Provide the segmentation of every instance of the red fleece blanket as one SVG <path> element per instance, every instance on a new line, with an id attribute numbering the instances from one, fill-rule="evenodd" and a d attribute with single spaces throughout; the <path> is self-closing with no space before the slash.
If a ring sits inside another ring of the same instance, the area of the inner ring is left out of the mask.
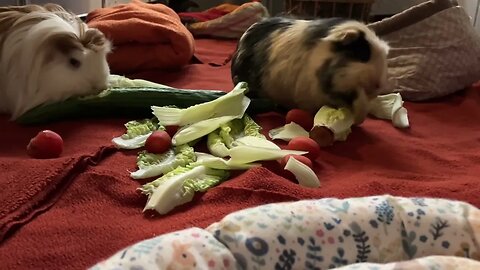
<path id="1" fill-rule="evenodd" d="M 35 127 L 20 127 L 1 117 L 0 148 L 0 205 L 0 256 L 2 269 L 84 269 L 124 247 L 146 238 L 192 226 L 204 227 L 233 211 L 260 204 L 309 198 L 336 197 L 340 198 L 384 194 L 411 196 L 429 196 L 463 200 L 480 207 L 478 177 L 480 170 L 480 86 L 444 99 L 425 103 L 404 103 L 410 114 L 411 130 L 396 130 L 388 121 L 368 120 L 360 127 L 355 128 L 347 141 L 324 149 L 316 165 L 322 185 L 319 189 L 304 188 L 284 177 L 279 167 L 272 162 L 263 167 L 246 171 L 203 194 L 197 195 L 193 202 L 179 208 L 167 216 L 159 217 L 143 216 L 142 210 L 147 198 L 135 191 L 139 183 L 129 178 L 128 170 L 134 170 L 136 151 L 117 151 L 111 148 L 110 139 L 122 133 L 125 119 L 110 119 L 67 122 Z M 228 76 L 229 65 L 217 67 L 201 64 L 187 65 L 171 86 L 230 90 L 232 85 Z M 27 158 L 25 148 L 29 138 L 45 127 L 56 130 L 65 138 L 65 152 L 62 158 L 53 160 L 32 160 Z M 266 131 L 283 123 L 283 116 L 276 114 L 265 114 L 256 118 Z M 223 57 L 210 57 L 217 61 L 224 61 L 234 49 L 233 44 Z M 168 74 L 159 73 L 155 78 L 161 83 Z M 154 74 L 142 73 L 136 77 L 153 78 Z"/>

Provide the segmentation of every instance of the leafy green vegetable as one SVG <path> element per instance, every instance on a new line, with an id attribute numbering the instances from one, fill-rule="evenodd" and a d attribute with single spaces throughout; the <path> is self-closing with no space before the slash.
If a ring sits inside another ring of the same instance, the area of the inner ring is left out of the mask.
<path id="1" fill-rule="evenodd" d="M 247 136 L 254 136 L 264 138 L 266 137 L 261 133 L 262 127 L 256 123 L 249 115 L 245 114 L 243 118 L 244 128 L 244 135 Z"/>
<path id="2" fill-rule="evenodd" d="M 307 131 L 302 127 L 294 122 L 292 122 L 283 126 L 275 128 L 270 130 L 269 133 L 270 138 L 274 140 L 279 139 L 286 141 L 289 141 L 297 137 L 309 137 L 309 132 Z"/>
<path id="3" fill-rule="evenodd" d="M 185 144 L 198 139 L 202 137 L 207 135 L 217 129 L 220 125 L 228 122 L 237 117 L 235 116 L 223 116 L 221 117 L 204 120 L 197 123 L 185 126 L 179 129 L 172 139 L 172 145 L 178 145 Z"/>
<path id="4" fill-rule="evenodd" d="M 122 135 L 118 137 L 113 138 L 112 142 L 116 147 L 126 149 L 135 149 L 144 146 L 146 140 L 150 135 L 153 131 L 160 130 L 165 130 L 164 126 L 159 124 L 158 119 L 154 118 L 147 119 L 135 120 L 130 121 L 125 124 L 126 132 Z"/>
<path id="5" fill-rule="evenodd" d="M 222 124 L 218 129 L 208 134 L 207 145 L 210 152 L 214 155 L 218 157 L 225 157 L 229 155 L 228 150 L 238 144 L 241 138 L 250 137 L 256 137 L 264 139 L 266 138 L 260 132 L 261 128 L 249 115 L 245 114 L 241 119 L 235 119 L 226 123 Z"/>
<path id="6" fill-rule="evenodd" d="M 141 179 L 153 177 L 161 175 L 167 173 L 172 170 L 178 167 L 185 166 L 195 161 L 196 161 L 196 155 L 193 147 L 186 145 L 180 145 L 173 148 L 162 154 L 157 154 L 149 153 L 145 151 L 140 152 L 137 157 L 137 165 L 139 169 L 136 171 L 131 173 L 130 176 L 134 179 Z"/>
<path id="7" fill-rule="evenodd" d="M 255 167 L 262 166 L 258 163 L 236 163 L 230 159 L 227 160 L 210 154 L 206 153 L 197 152 L 197 160 L 191 165 L 193 166 L 202 165 L 213 169 L 230 170 L 244 170 L 249 169 Z"/>
<path id="8" fill-rule="evenodd" d="M 335 140 L 340 141 L 344 141 L 348 136 L 351 132 L 351 127 L 354 123 L 354 116 L 352 112 L 347 108 L 343 107 L 338 109 L 327 106 L 324 106 L 318 110 L 314 117 L 314 126 L 325 126 L 333 132 Z"/>
<path id="9" fill-rule="evenodd" d="M 221 126 L 235 119 L 238 119 L 243 117 L 251 100 L 246 97 L 243 97 L 243 102 L 235 105 L 230 105 L 233 111 L 237 111 L 237 115 L 226 115 L 208 119 L 195 123 L 184 126 L 178 130 L 176 134 L 172 137 L 172 144 L 177 145 L 184 144 L 207 135 L 214 131 Z"/>
<path id="10" fill-rule="evenodd" d="M 108 87 L 109 89 L 116 88 L 138 87 L 143 87 L 148 88 L 146 87 L 155 88 L 167 88 L 174 89 L 171 87 L 166 85 L 160 84 L 145 80 L 139 79 L 130 79 L 120 75 L 111 74 L 109 77 Z"/>
<path id="11" fill-rule="evenodd" d="M 207 139 L 207 147 L 210 152 L 214 155 L 218 157 L 225 157 L 229 155 L 229 149 L 225 144 L 222 137 L 219 134 L 220 128 L 221 130 L 224 126 L 225 125 L 220 125 L 222 126 L 218 129 L 208 134 Z"/>
<path id="12" fill-rule="evenodd" d="M 214 186 L 215 186 L 229 177 L 229 172 L 225 170 L 212 169 L 205 166 L 190 166 L 188 165 L 184 167 L 178 167 L 159 178 L 142 186 L 140 190 L 149 197 L 144 210 L 154 209 L 160 214 L 166 214 L 178 206 L 186 203 L 192 200 L 195 192 L 203 192 Z"/>
<path id="13" fill-rule="evenodd" d="M 274 160 L 280 159 L 289 154 L 296 155 L 303 155 L 307 153 L 306 151 L 285 150 L 281 149 L 277 149 L 269 147 L 262 147 L 246 145 L 240 145 L 230 149 L 229 152 L 232 162 L 236 164 L 249 163 L 257 161 Z"/>
<path id="14" fill-rule="evenodd" d="M 151 107 L 154 115 L 159 119 L 159 121 L 165 125 L 174 125 L 183 126 L 195 123 L 209 119 L 224 116 L 233 116 L 243 114 L 250 103 L 250 99 L 245 96 L 245 93 L 248 89 L 247 84 L 242 82 L 236 85 L 234 89 L 226 94 L 211 101 L 184 108 L 167 107 L 167 106 L 162 107 L 154 106 Z M 245 103 L 247 103 L 245 108 Z"/>
<path id="15" fill-rule="evenodd" d="M 156 130 L 164 130 L 165 128 L 159 124 L 158 119 L 152 118 L 151 119 L 147 119 L 137 120 L 130 121 L 125 124 L 126 130 L 127 128 L 126 134 L 122 135 L 123 140 L 124 139 L 131 139 L 137 136 L 144 135 Z"/>

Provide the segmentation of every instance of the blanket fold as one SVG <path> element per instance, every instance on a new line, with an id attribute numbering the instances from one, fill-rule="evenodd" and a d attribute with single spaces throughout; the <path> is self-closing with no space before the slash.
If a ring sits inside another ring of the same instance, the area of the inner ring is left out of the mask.
<path id="1" fill-rule="evenodd" d="M 112 72 L 125 74 L 154 69 L 175 69 L 180 68 L 189 63 L 194 52 L 194 40 L 192 35 L 182 23 L 177 13 L 165 5 L 161 4 L 150 4 L 135 0 L 129 3 L 106 8 L 97 9 L 89 13 L 86 20 L 89 27 L 96 28 L 103 32 L 113 43 L 113 50 L 108 59 Z"/>
<path id="2" fill-rule="evenodd" d="M 112 145 L 108 142 L 94 140 L 90 143 L 82 144 L 78 141 L 90 137 L 95 138 L 94 134 L 102 136 L 101 134 L 113 137 L 114 133 L 108 130 L 101 131 L 94 127 L 72 132 L 71 126 L 60 123 L 42 127 L 24 127 L 11 123 L 6 123 L 2 126 L 10 132 L 0 135 L 0 170 L 2 171 L 0 197 L 0 243 L 2 243 L 11 236 L 18 229 L 49 209 L 61 196 L 79 174 L 86 170 L 88 166 L 97 164 L 101 159 L 115 151 Z M 50 159 L 34 159 L 27 156 L 26 146 L 31 137 L 43 129 L 50 129 L 59 133 L 64 138 L 64 151 L 60 158 Z M 0 121 L 5 122 L 3 117 Z"/>
<path id="3" fill-rule="evenodd" d="M 195 37 L 211 37 L 235 39 L 240 38 L 243 34 L 250 26 L 266 17 L 270 16 L 267 8 L 261 3 L 261 2 L 253 1 L 239 5 L 235 5 L 227 3 L 219 5 L 201 12 L 187 12 L 179 14 L 183 22 L 187 24 L 188 29 Z"/>

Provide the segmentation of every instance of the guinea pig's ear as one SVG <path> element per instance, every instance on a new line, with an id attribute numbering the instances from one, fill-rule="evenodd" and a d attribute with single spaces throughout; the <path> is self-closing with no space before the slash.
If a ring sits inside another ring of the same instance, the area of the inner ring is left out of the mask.
<path id="1" fill-rule="evenodd" d="M 84 47 L 92 50 L 96 52 L 102 51 L 106 52 L 110 52 L 111 50 L 111 43 L 100 30 L 94 28 L 90 28 L 85 31 L 85 32 L 81 34 L 80 39 L 81 43 Z"/>
<path id="2" fill-rule="evenodd" d="M 361 33 L 359 30 L 355 29 L 348 29 L 343 32 L 341 32 L 339 38 L 339 42 L 343 45 L 347 45 L 352 43 L 358 39 L 361 35 Z"/>
<path id="3" fill-rule="evenodd" d="M 342 45 L 348 45 L 354 42 L 360 38 L 362 36 L 363 32 L 362 32 L 358 29 L 343 29 L 338 31 L 334 31 L 330 36 L 330 40 L 331 40 L 338 43 Z"/>

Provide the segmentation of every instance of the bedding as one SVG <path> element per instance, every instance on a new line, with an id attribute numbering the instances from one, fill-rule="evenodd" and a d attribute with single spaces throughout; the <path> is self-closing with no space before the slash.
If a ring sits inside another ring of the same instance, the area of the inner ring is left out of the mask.
<path id="1" fill-rule="evenodd" d="M 389 87 L 384 91 L 401 93 L 404 100 L 419 101 L 442 97 L 469 86 L 480 79 L 480 36 L 473 26 L 470 18 L 463 7 L 459 6 L 456 1 L 446 0 L 431 0 L 408 9 L 394 16 L 369 25 L 375 31 L 391 46 L 388 57 L 388 73 L 390 81 Z"/>
<path id="2" fill-rule="evenodd" d="M 347 140 L 322 149 L 321 155 L 314 163 L 321 185 L 318 189 L 302 187 L 275 162 L 266 162 L 260 167 L 234 173 L 228 180 L 204 193 L 196 194 L 192 202 L 177 208 L 167 215 L 159 216 L 150 212 L 142 213 L 147 198 L 136 190 L 143 183 L 130 178 L 129 172 L 135 170 L 135 161 L 138 151 L 120 151 L 111 145 L 111 139 L 124 133 L 124 123 L 133 119 L 123 116 L 58 121 L 53 123 L 25 126 L 9 121 L 6 116 L 0 116 L 0 168 L 2 172 L 0 179 L 0 264 L 2 269 L 85 269 L 114 256 L 118 251 L 145 240 L 168 237 L 178 232 L 184 234 L 193 231 L 208 237 L 216 236 L 213 227 L 225 232 L 222 224 L 238 215 L 264 208 L 250 208 L 272 203 L 291 202 L 295 204 L 322 202 L 326 203 L 343 199 L 354 201 L 358 198 L 387 194 L 388 203 L 410 202 L 410 197 L 423 198 L 438 198 L 459 200 L 480 208 L 478 179 L 480 155 L 480 85 L 473 85 L 465 89 L 457 89 L 450 95 L 420 103 L 406 102 L 411 128 L 404 130 L 394 128 L 390 122 L 377 119 L 368 119 L 362 126 L 354 128 Z M 179 47 L 195 57 L 176 62 L 176 70 L 136 65 L 130 56 L 120 62 L 130 78 L 147 80 L 182 89 L 204 89 L 228 91 L 234 87 L 230 78 L 230 58 L 236 46 L 235 40 L 206 39 L 198 37 L 193 41 L 182 27 L 180 32 L 185 43 Z M 52 129 L 63 136 L 65 144 L 64 152 L 59 159 L 37 160 L 28 158 L 25 150 L 29 139 L 42 129 Z M 445 249 L 442 240 L 432 256 L 416 259 L 400 264 L 378 265 L 374 262 L 362 265 L 371 268 L 396 269 L 409 268 L 413 265 L 438 266 L 437 262 L 443 261 L 445 266 L 458 264 L 475 266 L 477 262 L 464 258 L 447 256 L 460 251 L 456 237 L 450 242 Z M 397 228 L 401 221 L 413 218 L 407 214 L 384 227 L 373 211 L 355 210 L 375 217 L 377 223 L 361 223 L 361 227 L 369 227 L 369 235 L 385 233 L 385 228 Z M 254 116 L 256 121 L 262 126 L 264 135 L 271 129 L 285 124 L 283 115 L 271 112 Z M 451 215 L 450 223 L 459 225 L 446 228 L 448 232 L 467 222 L 465 218 Z M 418 256 L 425 244 L 419 237 L 410 242 L 412 233 L 407 235 L 408 244 L 417 246 Z M 429 221 L 421 214 L 421 229 L 430 242 Z M 170 45 L 156 45 L 175 56 L 173 41 Z M 137 45 L 125 45 L 125 50 L 146 46 L 139 40 Z M 356 255 L 345 251 L 343 256 L 354 262 Z M 476 212 L 475 208 L 459 202 L 455 204 Z M 423 210 L 434 221 L 437 213 Z M 223 254 L 233 262 L 230 251 L 226 250 Z M 179 20 L 175 18 L 172 23 L 177 28 Z M 405 258 L 395 252 L 395 259 Z M 258 243 L 249 247 L 257 251 Z M 239 231 L 230 231 L 232 238 Z M 218 238 L 225 242 L 225 233 Z M 121 49 L 123 43 L 117 42 L 117 47 Z M 460 71 L 471 72 L 461 66 Z M 247 230 L 244 235 L 254 236 Z M 343 269 L 351 269 L 357 266 L 353 265 Z M 479 258 L 471 252 L 470 257 Z"/>
<path id="3" fill-rule="evenodd" d="M 183 21 L 195 18 L 199 21 L 195 21 L 186 22 L 186 26 L 193 35 L 199 37 L 234 38 L 240 38 L 243 33 L 253 24 L 259 21 L 263 18 L 269 16 L 269 13 L 266 7 L 260 2 L 252 1 L 238 6 L 227 4 L 223 4 L 204 11 L 199 14 L 197 13 L 191 14 L 187 13 L 179 14 L 183 19 Z M 223 11 L 225 13 L 220 16 L 217 15 Z"/>
<path id="4" fill-rule="evenodd" d="M 458 201 L 417 197 L 408 198 L 385 195 L 343 199 L 330 198 L 268 204 L 232 213 L 203 229 L 194 227 L 170 233 L 145 240 L 119 251 L 115 255 L 89 268 L 93 270 L 124 269 L 379 269 L 451 269 L 452 265 L 462 265 L 462 269 L 478 269 L 480 265 L 479 259 L 480 211 L 472 205 Z"/>
<path id="5" fill-rule="evenodd" d="M 433 197 L 460 200 L 480 207 L 478 179 L 480 155 L 480 122 L 475 120 L 480 118 L 480 86 L 474 86 L 444 98 L 421 103 L 405 102 L 404 106 L 408 109 L 411 128 L 407 130 L 396 129 L 387 121 L 368 119 L 362 126 L 354 128 L 348 140 L 323 149 L 315 164 L 322 187 L 313 189 L 301 187 L 274 162 L 266 162 L 262 167 L 236 173 L 227 181 L 203 194 L 197 194 L 192 202 L 164 216 L 141 213 L 146 201 L 145 196 L 135 191 L 142 184 L 130 178 L 129 171 L 135 170 L 136 151 L 119 151 L 113 148 L 110 140 L 124 132 L 123 124 L 132 118 L 104 118 L 57 122 L 34 126 L 24 126 L 9 122 L 7 117 L 0 118 L 0 167 L 2 171 L 0 198 L 0 229 L 0 255 L 4 269 L 55 269 L 61 267 L 72 269 L 84 269 L 109 257 L 119 250 L 140 241 L 167 233 L 194 227 L 204 229 L 232 212 L 268 203 L 335 197 L 344 198 L 389 194 L 395 196 Z M 234 87 L 229 76 L 229 63 L 217 66 L 206 63 L 192 63 L 182 68 L 181 72 L 147 71 L 137 73 L 131 78 L 141 78 L 184 89 L 207 89 L 228 91 Z M 45 160 L 34 160 L 27 157 L 25 148 L 29 139 L 42 129 L 52 129 L 64 137 L 65 151 L 59 159 Z M 204 39 L 197 43 L 199 57 L 218 63 L 226 62 L 235 48 L 235 42 Z M 271 129 L 284 124 L 284 116 L 277 113 L 266 113 L 254 117 L 261 124 L 265 135 Z"/>
<path id="6" fill-rule="evenodd" d="M 108 59 L 112 73 L 123 75 L 153 69 L 172 69 L 176 70 L 186 65 L 191 61 L 195 48 L 194 40 L 191 33 L 182 23 L 178 14 L 168 7 L 162 4 L 148 4 L 139 0 L 135 0 L 129 3 L 95 10 L 87 15 L 86 21 L 89 26 L 97 28 L 105 34 L 113 42 L 113 50 Z"/>

